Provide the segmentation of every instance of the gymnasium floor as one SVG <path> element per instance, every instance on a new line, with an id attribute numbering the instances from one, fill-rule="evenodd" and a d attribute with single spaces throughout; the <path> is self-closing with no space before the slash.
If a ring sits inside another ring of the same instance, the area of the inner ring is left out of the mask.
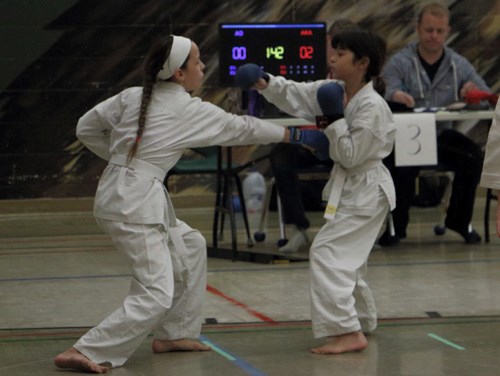
<path id="1" fill-rule="evenodd" d="M 369 347 L 363 352 L 331 356 L 312 355 L 307 351 L 320 342 L 312 338 L 310 325 L 307 254 L 300 254 L 291 261 L 277 257 L 275 261 L 266 263 L 210 258 L 208 265 L 208 282 L 202 339 L 214 349 L 205 353 L 175 353 L 155 355 L 150 352 L 150 337 L 123 367 L 109 371 L 109 375 L 190 375 L 330 375 L 343 376 L 464 375 L 499 375 L 500 362 L 500 240 L 493 236 L 489 244 L 464 245 L 459 236 L 451 233 L 436 237 L 432 229 L 440 212 L 435 208 L 413 208 L 408 239 L 395 248 L 374 248 L 369 261 L 368 278 L 376 299 L 380 319 L 377 331 L 369 338 Z M 46 210 L 36 213 L 11 211 L 0 216 L 0 375 L 17 376 L 36 376 L 74 374 L 56 369 L 52 362 L 53 357 L 70 346 L 90 327 L 96 324 L 119 305 L 128 287 L 127 267 L 105 236 L 97 228 L 89 210 L 73 210 L 64 212 Z M 177 209 L 177 215 L 203 231 L 210 241 L 211 213 L 209 209 L 185 209 Z M 272 213 L 268 223 L 267 242 L 257 244 L 252 252 L 273 253 L 278 236 L 276 214 Z M 473 225 L 482 234 L 483 200 L 478 197 Z M 321 224 L 321 213 L 311 213 L 314 233 Z"/>

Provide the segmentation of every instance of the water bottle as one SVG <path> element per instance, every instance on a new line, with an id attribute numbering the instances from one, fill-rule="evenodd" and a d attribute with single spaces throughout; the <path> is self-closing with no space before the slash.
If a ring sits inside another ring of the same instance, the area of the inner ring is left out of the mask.
<path id="1" fill-rule="evenodd" d="M 243 192 L 249 225 L 251 232 L 257 231 L 259 229 L 259 225 L 262 214 L 264 200 L 266 192 L 266 185 L 265 180 L 262 174 L 256 171 L 251 171 L 245 178 L 243 182 Z"/>

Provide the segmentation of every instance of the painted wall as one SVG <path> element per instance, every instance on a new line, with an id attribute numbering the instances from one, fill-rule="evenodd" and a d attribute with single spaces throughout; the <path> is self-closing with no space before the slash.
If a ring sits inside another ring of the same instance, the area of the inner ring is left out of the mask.
<path id="1" fill-rule="evenodd" d="M 93 105 L 129 86 L 141 84 L 141 61 L 155 36 L 164 33 L 184 35 L 197 42 L 207 67 L 204 88 L 197 94 L 230 110 L 238 100 L 238 92 L 218 87 L 217 27 L 219 22 L 299 22 L 324 21 L 329 24 L 339 18 L 348 18 L 378 32 L 387 39 L 390 52 L 399 49 L 415 37 L 413 23 L 419 1 L 406 0 L 255 0 L 251 1 L 131 0 L 3 0 L 0 4 L 0 163 L 0 198 L 78 197 L 93 196 L 98 178 L 105 164 L 85 149 L 76 139 L 74 133 L 77 119 Z M 449 44 L 471 61 L 493 90 L 500 91 L 500 0 L 449 0 L 444 3 L 451 8 L 453 33 Z"/>

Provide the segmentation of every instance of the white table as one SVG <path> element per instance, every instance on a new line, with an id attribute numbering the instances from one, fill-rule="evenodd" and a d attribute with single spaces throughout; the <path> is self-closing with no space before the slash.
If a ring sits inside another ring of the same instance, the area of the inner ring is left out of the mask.
<path id="1" fill-rule="evenodd" d="M 484 120 L 493 119 L 494 115 L 494 110 L 483 110 L 481 111 L 439 111 L 435 113 L 436 121 L 453 121 L 474 120 Z"/>
<path id="2" fill-rule="evenodd" d="M 420 112 L 418 113 L 400 113 L 394 114 L 394 118 L 397 126 L 396 143 L 395 147 L 396 151 L 396 165 L 405 166 L 430 165 L 437 164 L 437 147 L 435 137 L 436 132 L 435 127 L 435 121 L 467 121 L 490 120 L 494 117 L 494 110 L 484 110 L 482 111 L 440 111 L 433 113 Z M 271 118 L 266 120 L 284 126 L 305 126 L 312 124 L 304 119 L 290 118 Z M 415 114 L 415 120 L 423 118 L 426 120 L 415 124 L 409 124 L 408 119 L 413 117 Z"/>
<path id="3" fill-rule="evenodd" d="M 439 111 L 435 113 L 436 121 L 453 121 L 474 120 L 493 119 L 494 115 L 494 110 L 486 110 L 484 111 Z M 293 118 L 270 118 L 266 119 L 263 119 L 274 123 L 279 125 L 288 126 L 299 126 L 312 125 L 309 121 L 303 119 Z M 395 114 L 396 117 L 398 114 Z"/>

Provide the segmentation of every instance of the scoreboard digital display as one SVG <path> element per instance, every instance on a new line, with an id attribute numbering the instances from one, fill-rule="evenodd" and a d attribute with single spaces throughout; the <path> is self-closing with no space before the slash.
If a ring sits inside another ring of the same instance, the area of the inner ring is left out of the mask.
<path id="1" fill-rule="evenodd" d="M 283 23 L 221 23 L 219 27 L 219 72 L 220 84 L 224 86 L 234 86 L 234 77 L 238 67 L 247 63 L 254 63 L 258 65 L 265 71 L 274 75 L 280 75 L 296 81 L 308 81 L 326 78 L 327 73 L 326 50 L 326 23 L 287 24 Z"/>

